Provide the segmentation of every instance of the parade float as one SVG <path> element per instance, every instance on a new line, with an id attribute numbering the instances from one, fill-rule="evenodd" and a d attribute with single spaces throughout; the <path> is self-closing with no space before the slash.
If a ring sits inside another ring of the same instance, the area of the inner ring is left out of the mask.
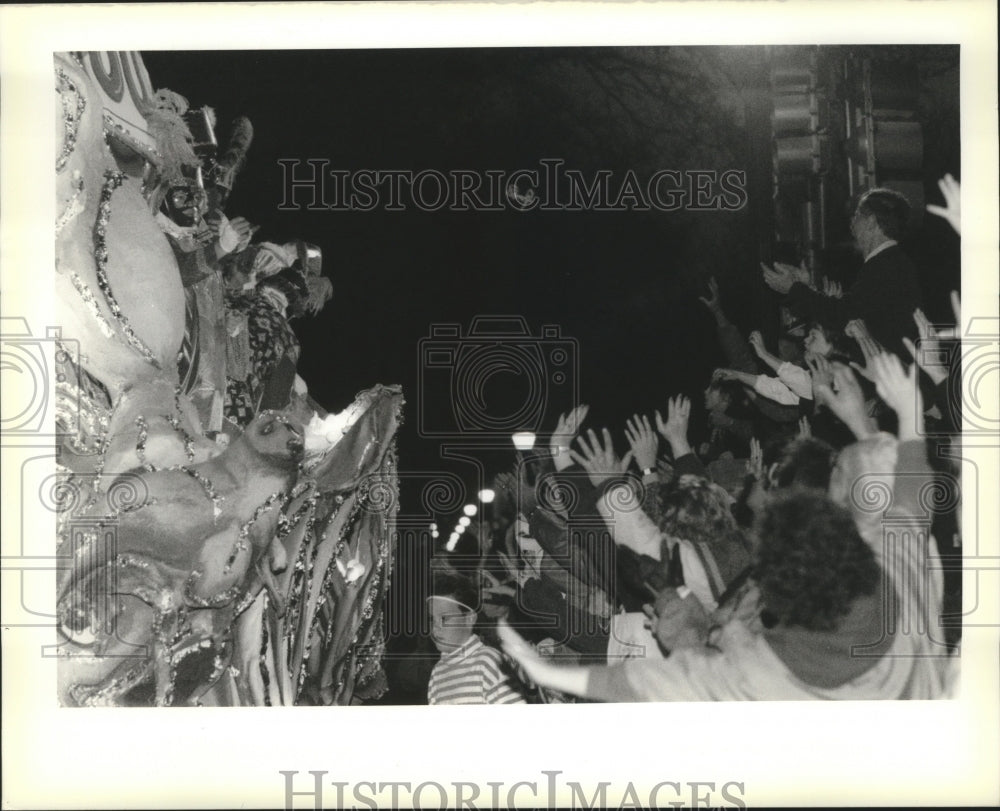
<path id="1" fill-rule="evenodd" d="M 56 165 L 57 200 L 55 290 L 60 332 L 57 356 L 58 503 L 58 700 L 66 706 L 275 705 L 357 703 L 384 693 L 382 610 L 392 568 L 397 487 L 395 442 L 403 401 L 399 387 L 373 386 L 339 414 L 330 414 L 297 386 L 267 392 L 273 408 L 258 399 L 242 421 L 224 419 L 226 394 L 236 366 L 253 371 L 254 357 L 235 360 L 219 272 L 190 274 L 158 212 L 171 184 L 201 171 L 184 99 L 169 91 L 155 91 L 137 52 L 71 52 L 55 55 Z"/>

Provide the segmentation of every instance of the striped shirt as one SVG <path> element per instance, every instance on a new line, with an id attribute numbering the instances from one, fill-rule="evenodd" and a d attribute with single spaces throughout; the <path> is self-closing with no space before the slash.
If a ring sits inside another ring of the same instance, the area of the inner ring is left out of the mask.
<path id="1" fill-rule="evenodd" d="M 486 646 L 478 636 L 474 634 L 456 650 L 443 656 L 435 666 L 430 677 L 428 692 L 428 703 L 432 705 L 439 704 L 511 704 L 526 703 L 525 699 L 510 682 L 501 669 L 501 654 L 493 648 Z"/>

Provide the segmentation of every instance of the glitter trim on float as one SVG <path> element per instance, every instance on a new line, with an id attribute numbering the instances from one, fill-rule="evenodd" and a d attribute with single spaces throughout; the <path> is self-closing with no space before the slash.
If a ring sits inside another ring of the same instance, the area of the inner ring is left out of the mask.
<path id="1" fill-rule="evenodd" d="M 64 138 L 62 147 L 55 166 L 57 173 L 61 172 L 65 167 L 75 148 L 80 124 L 87 104 L 86 100 L 65 71 L 57 66 L 56 70 L 57 82 L 56 89 L 61 98 L 63 110 Z M 75 105 L 67 96 L 71 94 L 75 101 Z"/>
<path id="2" fill-rule="evenodd" d="M 105 302 L 130 346 L 141 354 L 143 358 L 157 369 L 162 368 L 152 351 L 135 332 L 112 291 L 107 272 L 108 255 L 107 240 L 107 226 L 110 220 L 111 199 L 115 190 L 121 186 L 126 177 L 125 173 L 108 169 L 104 174 L 105 179 L 102 186 L 97 218 L 94 228 L 94 254 L 96 262 L 96 274 L 98 286 L 104 296 Z"/>

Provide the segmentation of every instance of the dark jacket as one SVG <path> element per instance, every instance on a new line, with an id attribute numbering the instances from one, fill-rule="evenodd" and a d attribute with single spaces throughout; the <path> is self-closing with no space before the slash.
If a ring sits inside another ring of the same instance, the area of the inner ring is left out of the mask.
<path id="1" fill-rule="evenodd" d="M 901 340 L 904 335 L 915 340 L 917 332 L 912 316 L 914 309 L 921 306 L 921 292 L 915 267 L 900 247 L 895 244 L 878 253 L 862 266 L 857 280 L 841 299 L 827 297 L 798 282 L 793 285 L 788 294 L 788 305 L 804 319 L 817 322 L 836 330 L 842 330 L 848 321 L 859 318 L 864 320 L 873 338 L 888 350 L 902 357 L 908 357 Z"/>

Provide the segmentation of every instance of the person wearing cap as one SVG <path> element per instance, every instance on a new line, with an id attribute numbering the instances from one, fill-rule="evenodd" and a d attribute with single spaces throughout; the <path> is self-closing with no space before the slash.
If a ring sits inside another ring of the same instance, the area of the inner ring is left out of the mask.
<path id="1" fill-rule="evenodd" d="M 435 594 L 426 599 L 431 621 L 431 637 L 442 656 L 432 671 L 428 687 L 428 704 L 526 704 L 525 698 L 504 672 L 503 657 L 499 651 L 486 645 L 474 631 L 478 613 L 473 607 L 478 601 L 478 595 L 470 580 L 460 575 L 440 575 L 435 578 Z"/>

